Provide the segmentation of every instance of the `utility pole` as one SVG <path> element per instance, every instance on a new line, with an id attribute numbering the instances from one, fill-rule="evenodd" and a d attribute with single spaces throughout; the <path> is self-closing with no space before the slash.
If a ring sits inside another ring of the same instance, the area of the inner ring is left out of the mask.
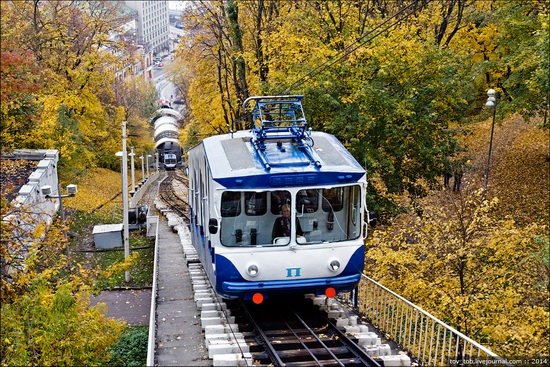
<path id="1" fill-rule="evenodd" d="M 122 126 L 122 161 L 123 173 L 122 178 L 123 182 L 122 187 L 123 215 L 123 233 L 124 253 L 125 261 L 129 256 L 129 216 L 128 209 L 129 211 L 128 196 L 128 175 L 127 158 L 126 137 L 127 139 L 126 130 L 126 121 L 123 121 Z M 128 269 L 125 273 L 125 281 L 128 283 L 130 280 L 130 273 Z"/>
<path id="2" fill-rule="evenodd" d="M 134 147 L 131 147 L 131 151 L 130 155 L 131 159 L 131 174 L 132 188 L 130 192 L 132 194 L 134 194 L 136 189 L 135 182 L 134 163 Z"/>

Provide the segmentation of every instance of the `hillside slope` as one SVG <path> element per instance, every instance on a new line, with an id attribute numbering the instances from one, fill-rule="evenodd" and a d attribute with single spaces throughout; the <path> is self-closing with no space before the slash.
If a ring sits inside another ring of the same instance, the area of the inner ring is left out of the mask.
<path id="1" fill-rule="evenodd" d="M 494 132 L 488 186 L 488 197 L 498 197 L 500 201 L 501 212 L 502 216 L 512 216 L 518 223 L 525 224 L 535 222 L 550 223 L 550 140 L 549 131 L 537 128 L 535 120 L 528 123 L 518 116 L 514 116 L 503 121 L 496 121 Z M 464 143 L 472 160 L 473 169 L 465 173 L 465 179 L 477 184 L 481 188 L 484 170 L 487 164 L 491 127 L 491 118 L 471 126 L 472 134 L 465 139 Z"/>

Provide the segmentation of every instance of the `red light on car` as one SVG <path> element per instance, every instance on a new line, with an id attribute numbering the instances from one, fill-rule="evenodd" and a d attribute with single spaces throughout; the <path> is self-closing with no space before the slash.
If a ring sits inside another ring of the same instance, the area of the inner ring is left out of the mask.
<path id="1" fill-rule="evenodd" d="M 264 298 L 262 294 L 260 293 L 255 293 L 252 298 L 252 301 L 256 304 L 261 304 L 263 302 Z"/>

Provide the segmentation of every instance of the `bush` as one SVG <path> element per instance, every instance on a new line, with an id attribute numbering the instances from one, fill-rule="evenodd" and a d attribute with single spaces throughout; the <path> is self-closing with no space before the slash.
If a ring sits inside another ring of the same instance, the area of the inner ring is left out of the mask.
<path id="1" fill-rule="evenodd" d="M 107 365 L 110 366 L 146 366 L 148 337 L 148 326 L 136 326 L 134 327 L 128 327 L 117 343 L 109 350 L 111 354 L 110 359 Z"/>

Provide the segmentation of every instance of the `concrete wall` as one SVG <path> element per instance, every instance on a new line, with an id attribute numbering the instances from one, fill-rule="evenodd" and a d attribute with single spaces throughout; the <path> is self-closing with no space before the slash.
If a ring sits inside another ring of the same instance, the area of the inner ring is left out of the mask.
<path id="1" fill-rule="evenodd" d="M 41 188 L 47 185 L 51 187 L 51 196 L 59 196 L 58 183 L 57 167 L 59 159 L 59 154 L 57 150 L 15 150 L 13 154 L 13 159 L 28 160 L 38 160 L 39 162 L 35 171 L 31 173 L 26 184 L 21 187 L 16 198 L 14 200 L 14 205 L 30 215 L 28 222 L 30 223 L 43 222 L 50 224 L 55 213 L 59 208 L 59 199 L 48 199 L 42 192 Z"/>

